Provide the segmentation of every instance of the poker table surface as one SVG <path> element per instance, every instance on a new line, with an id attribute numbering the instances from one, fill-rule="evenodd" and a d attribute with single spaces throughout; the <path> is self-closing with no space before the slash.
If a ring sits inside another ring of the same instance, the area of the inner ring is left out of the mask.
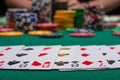
<path id="1" fill-rule="evenodd" d="M 28 80 L 26 79 L 33 80 L 120 80 L 120 69 L 110 69 L 112 70 L 107 69 L 107 70 L 88 70 L 71 71 L 61 72 L 57 70 L 42 71 L 40 70 L 0 70 L 0 80 Z M 118 36 L 114 36 L 110 30 L 105 30 L 107 31 L 99 31 L 95 32 L 96 34 L 96 36 L 94 37 L 84 38 L 72 37 L 68 34 L 70 34 L 70 32 L 63 31 L 59 31 L 59 33 L 63 33 L 64 35 L 64 37 L 62 38 L 41 38 L 37 36 L 31 36 L 27 34 L 22 35 L 24 36 L 12 37 L 0 37 L 0 46 L 18 45 L 34 46 L 43 45 L 63 45 L 61 46 L 78 45 L 84 46 L 93 45 L 116 45 L 120 44 L 120 37 Z"/>

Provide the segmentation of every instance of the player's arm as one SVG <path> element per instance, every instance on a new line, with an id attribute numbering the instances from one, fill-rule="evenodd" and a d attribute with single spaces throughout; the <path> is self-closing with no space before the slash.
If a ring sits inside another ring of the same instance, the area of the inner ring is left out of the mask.
<path id="1" fill-rule="evenodd" d="M 31 4 L 32 6 L 31 0 L 7 0 L 5 1 L 7 6 L 7 7 L 12 8 L 27 8 L 29 11 L 31 8 Z"/>
<path id="2" fill-rule="evenodd" d="M 120 6 L 120 0 L 96 0 L 88 2 L 92 5 L 103 5 L 104 9 L 106 12 L 111 11 L 111 10 L 116 8 Z"/>
<path id="3" fill-rule="evenodd" d="M 116 8 L 120 6 L 120 0 L 89 0 L 89 4 L 94 5 L 103 5 L 104 9 L 106 12 L 111 11 L 111 10 Z M 68 3 L 69 9 L 76 8 L 84 8 L 84 6 L 86 3 L 85 2 L 83 3 L 78 2 L 81 0 L 77 1 L 79 0 L 69 0 Z"/>

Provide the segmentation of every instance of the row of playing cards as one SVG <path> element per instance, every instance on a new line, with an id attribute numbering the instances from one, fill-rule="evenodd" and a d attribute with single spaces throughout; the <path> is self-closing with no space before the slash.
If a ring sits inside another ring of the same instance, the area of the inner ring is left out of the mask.
<path id="1" fill-rule="evenodd" d="M 120 45 L 104 46 L 106 45 L 95 46 L 97 45 L 87 46 L 81 46 L 77 45 L 71 46 L 63 46 L 59 45 L 49 46 L 28 46 L 20 45 L 18 46 L 0 46 L 0 69 L 21 69 L 38 70 L 45 70 L 58 69 L 61 71 L 79 70 L 90 70 L 107 69 L 120 68 Z"/>

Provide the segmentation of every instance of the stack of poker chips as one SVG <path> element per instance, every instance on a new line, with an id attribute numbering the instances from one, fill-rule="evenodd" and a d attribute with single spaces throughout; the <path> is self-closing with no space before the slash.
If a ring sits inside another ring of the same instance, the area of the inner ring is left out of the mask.
<path id="1" fill-rule="evenodd" d="M 16 15 L 16 30 L 19 31 L 26 32 L 36 29 L 37 27 L 36 22 L 37 24 L 37 14 L 35 13 L 16 13 L 15 17 Z"/>
<path id="2" fill-rule="evenodd" d="M 52 16 L 51 18 L 52 12 L 52 0 L 32 0 L 32 11 L 36 13 L 37 13 L 38 17 L 38 23 L 48 23 L 52 22 Z"/>
<path id="3" fill-rule="evenodd" d="M 73 28 L 74 26 L 74 21 L 75 13 L 77 13 L 73 10 L 57 10 L 54 17 L 54 23 L 57 23 L 59 25 L 59 29 Z"/>
<path id="4" fill-rule="evenodd" d="M 83 27 L 84 19 L 84 9 L 80 8 L 81 9 L 73 9 L 76 11 L 76 15 L 74 21 L 75 19 L 74 23 L 76 28 L 82 28 Z"/>
<path id="5" fill-rule="evenodd" d="M 15 8 L 11 8 L 9 9 L 8 9 L 6 13 L 6 17 L 7 23 L 9 28 L 15 28 L 15 14 L 18 13 L 26 13 L 27 11 L 27 9 Z"/>
<path id="6" fill-rule="evenodd" d="M 103 17 L 105 13 L 103 9 L 103 6 L 101 5 L 86 5 L 85 8 L 85 15 L 84 19 L 85 23 L 84 21 L 84 27 L 85 27 L 96 30 L 102 30 L 103 24 Z"/>

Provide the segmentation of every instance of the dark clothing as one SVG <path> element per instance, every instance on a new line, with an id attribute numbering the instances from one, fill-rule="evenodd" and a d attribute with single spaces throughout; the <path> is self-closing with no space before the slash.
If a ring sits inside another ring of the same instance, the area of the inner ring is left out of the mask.
<path id="1" fill-rule="evenodd" d="M 5 0 L 0 0 L 0 16 L 5 15 L 5 13 L 7 9 L 5 2 Z"/>
<path id="2" fill-rule="evenodd" d="M 118 7 L 118 8 L 111 11 L 105 14 L 110 15 L 120 15 L 120 7 Z"/>

